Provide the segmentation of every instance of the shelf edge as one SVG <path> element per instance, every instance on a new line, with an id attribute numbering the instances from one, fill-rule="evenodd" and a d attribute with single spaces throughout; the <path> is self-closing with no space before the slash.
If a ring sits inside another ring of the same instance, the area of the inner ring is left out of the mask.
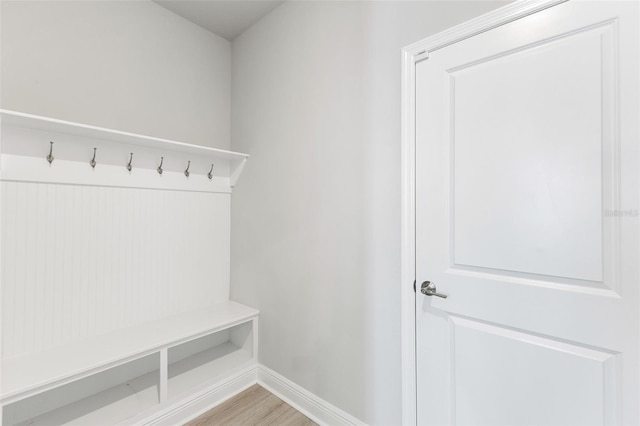
<path id="1" fill-rule="evenodd" d="M 231 158 L 240 159 L 245 159 L 250 158 L 248 154 L 198 145 L 167 139 L 102 127 L 42 116 L 4 109 L 0 109 L 0 114 L 4 117 L 9 117 L 61 126 L 84 130 L 90 132 L 102 133 L 106 135 L 114 135 L 135 140 L 139 140 L 172 146 L 177 149 L 181 149 L 198 150 L 212 154 L 216 154 Z"/>

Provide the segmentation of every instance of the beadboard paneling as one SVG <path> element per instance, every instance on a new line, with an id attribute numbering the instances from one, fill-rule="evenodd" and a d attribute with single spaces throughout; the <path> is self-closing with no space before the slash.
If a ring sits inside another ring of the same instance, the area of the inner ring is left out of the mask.
<path id="1" fill-rule="evenodd" d="M 178 313 L 202 308 L 229 299 L 229 213 L 230 194 L 225 194 L 15 182 L 2 182 L 2 328 L 3 358 L 35 352 L 81 338 Z"/>

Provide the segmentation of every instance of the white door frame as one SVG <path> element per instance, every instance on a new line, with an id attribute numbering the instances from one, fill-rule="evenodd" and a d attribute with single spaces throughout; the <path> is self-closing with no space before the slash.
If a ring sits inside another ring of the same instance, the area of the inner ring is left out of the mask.
<path id="1" fill-rule="evenodd" d="M 416 279 L 415 244 L 415 207 L 416 203 L 415 182 L 415 63 L 427 58 L 429 53 L 462 40 L 569 0 L 520 0 L 445 31 L 412 44 L 402 50 L 402 71 L 401 106 L 402 110 L 401 137 L 401 266 L 401 323 L 402 383 L 402 425 L 413 425 L 417 424 L 416 339 L 416 324 L 414 283 Z"/>

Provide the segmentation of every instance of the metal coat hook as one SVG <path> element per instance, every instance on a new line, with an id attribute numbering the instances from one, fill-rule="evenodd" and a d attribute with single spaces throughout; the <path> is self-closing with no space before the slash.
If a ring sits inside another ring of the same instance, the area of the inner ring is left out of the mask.
<path id="1" fill-rule="evenodd" d="M 190 176 L 189 167 L 190 169 L 190 161 L 188 161 L 188 164 L 186 169 L 184 173 L 187 178 Z"/>
<path id="2" fill-rule="evenodd" d="M 49 153 L 46 158 L 50 165 L 54 160 L 54 158 L 52 154 L 53 146 L 54 142 L 52 141 L 50 141 L 50 149 Z"/>
<path id="3" fill-rule="evenodd" d="M 91 167 L 95 169 L 96 164 L 96 160 L 95 162 L 97 148 L 95 147 L 92 149 L 94 150 L 93 155 L 93 157 L 90 162 Z"/>
<path id="4" fill-rule="evenodd" d="M 161 176 L 163 173 L 163 168 L 162 170 L 163 161 L 164 157 L 161 157 L 161 162 L 157 169 L 157 171 Z"/>
<path id="5" fill-rule="evenodd" d="M 130 153 L 130 159 L 127 165 L 126 166 L 127 169 L 130 173 L 132 169 L 132 161 L 133 153 Z"/>
<path id="6" fill-rule="evenodd" d="M 211 168 L 208 174 L 207 175 L 208 179 L 211 180 L 212 180 L 213 176 L 213 171 L 214 163 L 213 165 L 212 163 Z"/>

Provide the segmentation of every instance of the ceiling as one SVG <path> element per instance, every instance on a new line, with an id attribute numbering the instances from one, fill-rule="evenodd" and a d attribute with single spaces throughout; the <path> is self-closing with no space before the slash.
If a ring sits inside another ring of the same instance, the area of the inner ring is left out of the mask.
<path id="1" fill-rule="evenodd" d="M 231 41 L 272 10 L 284 2 L 284 0 L 153 0 L 159 5 L 206 29 L 211 32 Z"/>

